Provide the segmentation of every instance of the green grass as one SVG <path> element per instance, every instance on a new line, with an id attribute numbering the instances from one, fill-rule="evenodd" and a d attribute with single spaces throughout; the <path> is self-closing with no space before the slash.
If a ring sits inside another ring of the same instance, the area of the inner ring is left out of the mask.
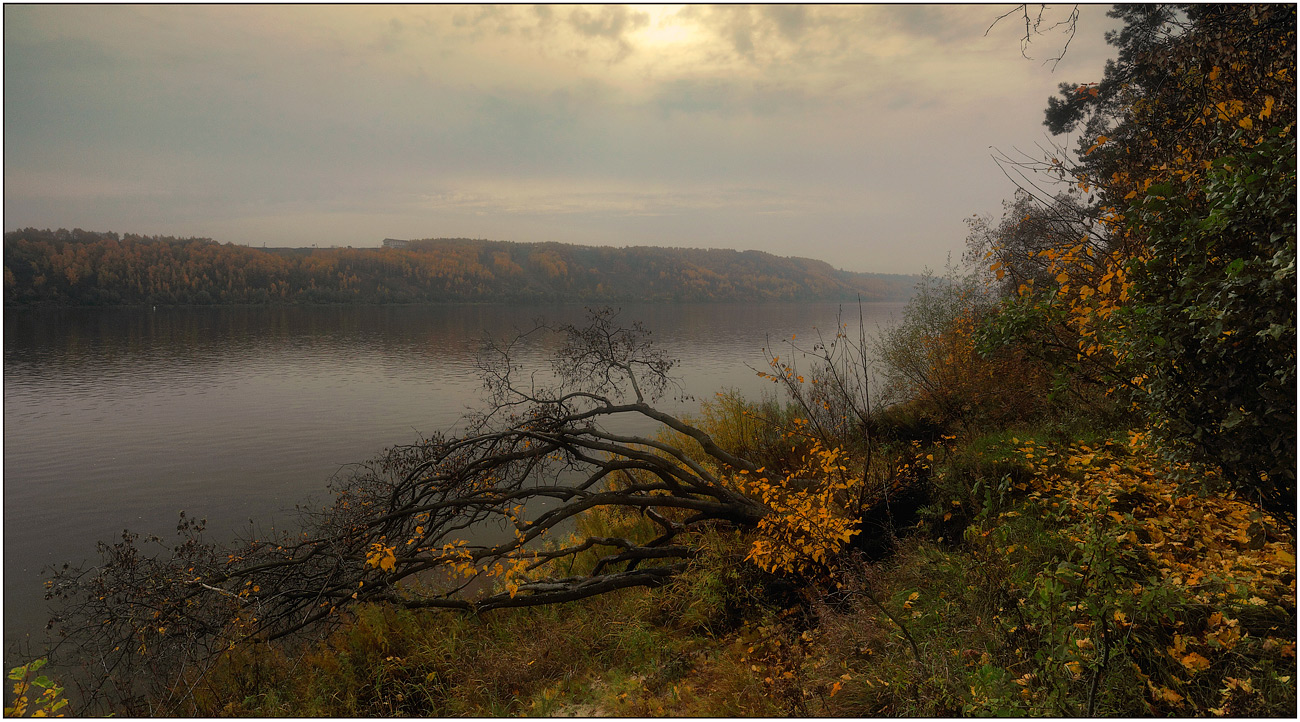
<path id="1" fill-rule="evenodd" d="M 193 714 L 243 716 L 459 716 L 546 715 L 567 708 L 592 714 L 667 714 L 677 706 L 719 705 L 735 714 L 775 714 L 781 711 L 760 697 L 751 699 L 748 675 L 741 687 L 715 700 L 712 694 L 701 696 L 699 676 L 727 677 L 726 642 L 742 632 L 747 616 L 767 614 L 741 560 L 744 549 L 733 536 L 713 535 L 700 541 L 700 561 L 668 586 L 657 590 L 629 590 L 562 605 L 490 613 L 479 616 L 403 610 L 383 605 L 361 605 L 347 625 L 319 646 L 291 657 L 271 648 L 241 649 L 231 654 L 197 687 Z"/>

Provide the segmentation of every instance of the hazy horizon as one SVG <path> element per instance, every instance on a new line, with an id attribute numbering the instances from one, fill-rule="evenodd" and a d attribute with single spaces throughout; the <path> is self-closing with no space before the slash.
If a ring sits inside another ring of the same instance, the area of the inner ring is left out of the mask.
<path id="1" fill-rule="evenodd" d="M 812 258 L 852 272 L 915 273 L 961 255 L 970 215 L 996 215 L 1015 189 L 990 156 L 1049 144 L 1041 113 L 1059 83 L 1097 81 L 1111 50 L 1103 41 L 1108 6 L 1080 6 L 1078 32 L 1056 70 L 1049 61 L 1067 39 L 1058 33 L 1037 37 L 1021 57 L 1024 18 L 1010 17 L 984 33 L 1011 5 L 641 6 L 11 5 L 5 7 L 5 230 L 33 227 L 201 237 L 259 247 L 378 246 L 384 238 L 460 237 L 527 243 L 736 249 Z"/>

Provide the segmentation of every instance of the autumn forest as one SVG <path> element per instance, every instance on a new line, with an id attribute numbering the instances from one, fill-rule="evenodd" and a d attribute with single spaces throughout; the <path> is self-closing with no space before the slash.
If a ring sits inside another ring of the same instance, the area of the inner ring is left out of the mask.
<path id="1" fill-rule="evenodd" d="M 199 238 L 179 238 L 81 231 L 24 229 L 4 235 L 4 302 L 6 306 L 279 304 L 294 303 L 419 303 L 465 301 L 705 301 L 900 300 L 910 294 L 915 276 L 850 273 L 810 259 L 777 257 L 763 252 L 716 249 L 587 247 L 556 243 L 528 244 L 464 239 L 417 239 L 404 248 L 262 249 Z"/>

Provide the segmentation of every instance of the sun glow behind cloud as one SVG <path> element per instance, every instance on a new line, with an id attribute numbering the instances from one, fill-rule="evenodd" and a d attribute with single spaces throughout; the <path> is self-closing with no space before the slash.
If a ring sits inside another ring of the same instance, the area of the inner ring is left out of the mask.
<path id="1" fill-rule="evenodd" d="M 629 5 L 628 9 L 635 13 L 644 13 L 648 18 L 648 22 L 633 33 L 633 41 L 637 46 L 658 54 L 665 56 L 702 41 L 702 35 L 697 28 L 683 21 L 679 15 L 684 6 L 680 5 Z"/>
<path id="2" fill-rule="evenodd" d="M 260 245 L 368 245 L 384 237 L 470 236 L 526 241 L 738 247 L 814 256 L 854 270 L 916 270 L 960 249 L 967 215 L 992 212 L 1012 190 L 989 159 L 989 147 L 1040 142 L 1043 101 L 1061 80 L 1093 79 L 1103 64 L 1101 11 L 1090 12 L 1057 74 L 1021 57 L 1014 26 L 984 35 L 994 9 L 968 6 L 512 6 L 9 6 L 5 9 L 6 192 L 8 229 L 26 225 L 202 235 Z"/>

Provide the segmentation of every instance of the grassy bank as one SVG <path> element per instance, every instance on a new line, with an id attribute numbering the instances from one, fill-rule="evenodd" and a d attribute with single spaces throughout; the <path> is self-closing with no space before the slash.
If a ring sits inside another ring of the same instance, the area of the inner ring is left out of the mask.
<path id="1" fill-rule="evenodd" d="M 563 605 L 471 615 L 410 611 L 377 604 L 357 608 L 348 624 L 319 646 L 290 653 L 285 647 L 245 647 L 231 653 L 197 684 L 190 713 L 233 716 L 526 715 L 739 716 L 1164 715 L 1293 716 L 1295 712 L 1295 541 L 1278 521 L 1225 492 L 1205 493 L 1215 482 L 1213 470 L 1163 460 L 1159 448 L 1138 433 L 1096 434 L 1070 440 L 1060 426 L 1046 425 L 928 443 L 896 441 L 891 452 L 910 449 L 929 463 L 929 502 L 911 516 L 896 518 L 891 552 L 872 562 L 850 544 L 824 574 L 775 575 L 746 560 L 754 540 L 728 532 L 694 534 L 690 541 L 699 551 L 688 572 L 660 589 L 636 589 Z M 603 515 L 585 520 L 591 534 L 641 523 L 636 517 Z"/>

